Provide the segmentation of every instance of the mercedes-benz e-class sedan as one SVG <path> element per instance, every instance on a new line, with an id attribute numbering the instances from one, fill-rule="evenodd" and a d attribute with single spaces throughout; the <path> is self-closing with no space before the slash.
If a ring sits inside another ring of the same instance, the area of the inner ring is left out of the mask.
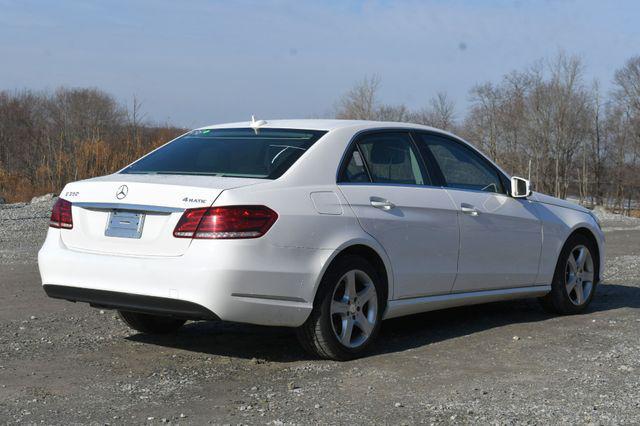
<path id="1" fill-rule="evenodd" d="M 539 297 L 544 308 L 563 314 L 581 313 L 592 299 L 604 265 L 604 236 L 595 217 L 586 209 L 566 201 L 530 191 L 528 180 L 509 176 L 475 148 L 454 135 L 433 128 L 410 124 L 336 120 L 254 121 L 199 128 L 173 140 L 114 174 L 67 184 L 53 209 L 48 235 L 38 257 L 44 289 L 49 296 L 118 310 L 125 323 L 144 333 L 173 333 L 188 320 L 219 320 L 295 328 L 303 347 L 319 357 L 344 360 L 359 356 L 371 346 L 384 319 L 444 308 L 517 298 Z"/>

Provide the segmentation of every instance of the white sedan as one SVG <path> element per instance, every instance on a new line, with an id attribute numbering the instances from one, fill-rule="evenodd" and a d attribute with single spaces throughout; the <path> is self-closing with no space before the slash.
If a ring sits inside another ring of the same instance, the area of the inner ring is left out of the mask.
<path id="1" fill-rule="evenodd" d="M 173 333 L 188 320 L 219 320 L 295 328 L 303 347 L 319 357 L 343 360 L 360 356 L 371 346 L 384 319 L 450 307 L 519 298 L 539 297 L 544 308 L 564 315 L 582 312 L 592 300 L 604 265 L 604 237 L 596 218 L 586 209 L 570 202 L 529 191 L 529 181 L 508 175 L 475 148 L 454 135 L 433 128 L 412 124 L 331 120 L 252 121 L 199 128 L 173 140 L 114 174 L 67 184 L 53 209 L 49 232 L 39 255 L 39 266 L 44 289 L 49 296 L 118 310 L 126 324 L 144 333 Z"/>

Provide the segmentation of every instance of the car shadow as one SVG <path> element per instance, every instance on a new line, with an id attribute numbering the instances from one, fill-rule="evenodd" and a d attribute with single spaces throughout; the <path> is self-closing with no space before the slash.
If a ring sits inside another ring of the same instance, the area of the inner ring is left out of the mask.
<path id="1" fill-rule="evenodd" d="M 513 324 L 533 323 L 548 320 L 555 317 L 543 310 L 535 298 L 462 307 L 424 313 L 385 321 L 382 325 L 378 342 L 370 355 L 380 355 L 402 351 Z M 188 323 L 179 333 L 163 336 L 140 334 L 130 335 L 127 340 L 177 349 L 215 355 L 246 359 L 253 359 L 257 362 L 290 362 L 314 359 L 303 351 L 297 341 L 293 330 L 289 328 L 256 326 L 252 325 L 212 321 Z M 585 314 L 624 308 L 640 308 L 640 288 L 628 285 L 614 284 L 598 286 L 596 297 Z"/>

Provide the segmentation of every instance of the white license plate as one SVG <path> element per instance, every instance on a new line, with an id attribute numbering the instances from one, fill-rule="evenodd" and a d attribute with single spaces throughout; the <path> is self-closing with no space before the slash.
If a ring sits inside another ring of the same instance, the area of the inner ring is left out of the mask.
<path id="1" fill-rule="evenodd" d="M 115 210 L 110 213 L 109 218 L 105 232 L 105 236 L 111 237 L 128 238 L 133 238 L 137 239 L 141 238 L 145 215 L 144 213 Z"/>

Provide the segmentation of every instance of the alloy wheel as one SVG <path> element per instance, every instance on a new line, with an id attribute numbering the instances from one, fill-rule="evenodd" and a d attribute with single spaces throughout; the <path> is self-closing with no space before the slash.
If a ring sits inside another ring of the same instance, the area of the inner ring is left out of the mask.
<path id="1" fill-rule="evenodd" d="M 577 245 L 570 253 L 568 257 L 565 272 L 565 283 L 567 295 L 572 303 L 577 306 L 583 305 L 589 298 L 593 289 L 594 271 L 594 265 L 592 256 L 588 248 L 583 245 Z"/>
<path id="2" fill-rule="evenodd" d="M 333 291 L 330 309 L 331 321 L 334 334 L 340 343 L 347 348 L 356 348 L 364 344 L 371 335 L 376 325 L 378 310 L 378 299 L 375 286 L 371 278 L 361 270 L 351 270 L 344 274 L 339 280 Z"/>

